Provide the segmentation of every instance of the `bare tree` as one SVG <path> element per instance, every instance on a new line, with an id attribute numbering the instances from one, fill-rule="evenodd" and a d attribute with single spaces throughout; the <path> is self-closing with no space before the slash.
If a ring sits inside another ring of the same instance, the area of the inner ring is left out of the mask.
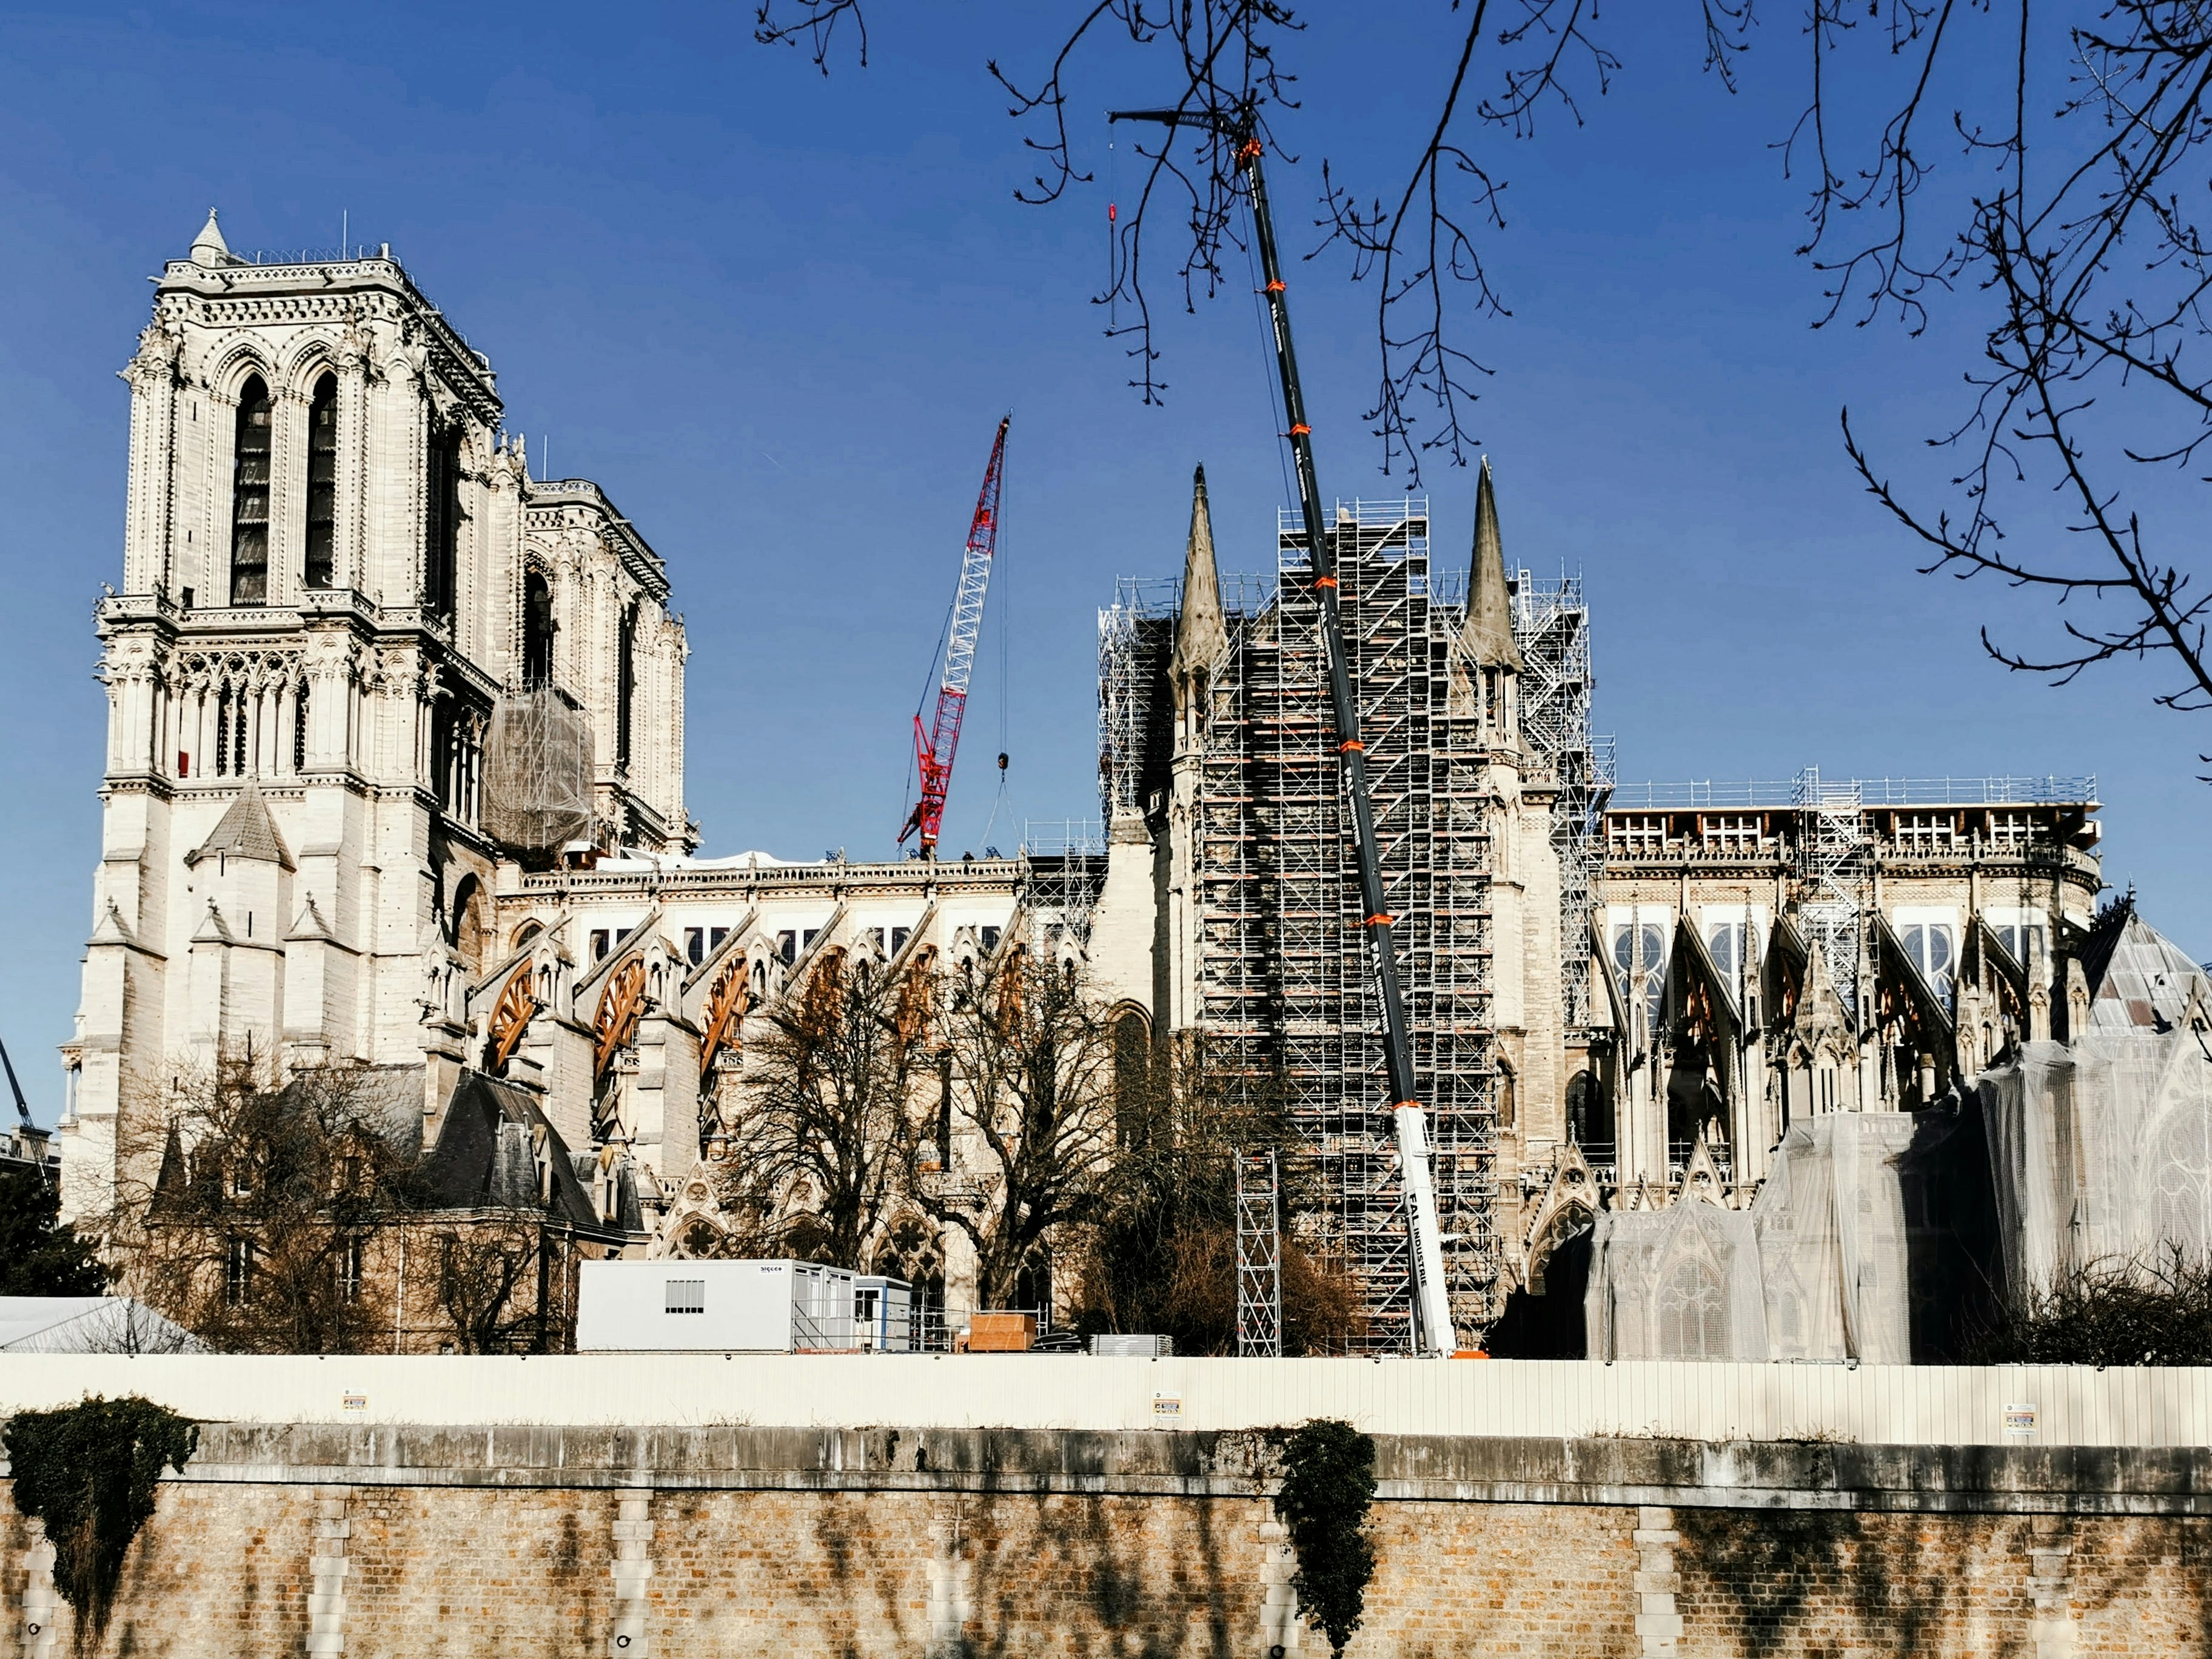
<path id="1" fill-rule="evenodd" d="M 2137 1259 L 2107 1259 L 2060 1271 L 2020 1306 L 2004 1310 L 1970 1345 L 1970 1360 L 1986 1364 L 2201 1365 L 2212 1364 L 2212 1263 L 2171 1245 L 2161 1254 Z"/>
<path id="2" fill-rule="evenodd" d="M 2053 23 L 2027 6 L 1962 6 L 1954 0 L 1887 0 L 1875 47 L 1905 58 L 1912 71 L 1863 161 L 1853 169 L 1838 157 L 1829 116 L 1831 67 L 1863 22 L 1838 0 L 1815 0 L 1810 24 L 1814 94 L 1796 142 L 1816 167 L 1808 252 L 1831 279 L 1829 314 L 1889 311 L 1917 332 L 1936 297 L 1969 289 L 1987 296 L 1983 364 L 1967 376 L 1972 399 L 1958 424 L 1936 441 L 1962 454 L 1951 507 L 1911 502 L 1880 473 L 1845 422 L 1845 444 L 1869 490 L 1933 554 L 1926 571 L 1996 578 L 2049 596 L 2063 609 L 2062 637 L 2045 648 L 2010 647 L 1982 630 L 1984 647 L 2006 667 L 2069 684 L 2090 667 L 2123 658 L 2154 659 L 2172 674 L 2155 702 L 2179 713 L 2212 710 L 2211 594 L 2192 570 L 2199 540 L 2188 508 L 2145 501 L 2143 467 L 2186 478 L 2212 430 L 2212 379 L 2203 300 L 2212 275 L 2199 207 L 2206 143 L 2212 139 L 2212 12 L 2185 0 L 2112 0 Z M 1925 208 L 1934 166 L 1920 135 L 1932 127 L 1962 154 L 1971 188 L 1948 211 Z M 2070 89 L 2047 115 L 2032 89 L 2033 65 L 2062 43 Z M 1996 52 L 2012 70 L 1973 101 L 1977 69 Z M 1934 100 L 1940 86 L 1960 87 L 1962 102 L 1948 109 Z"/>
<path id="3" fill-rule="evenodd" d="M 1007 1306 L 1023 1275 L 1062 1233 L 1102 1215 L 1119 1172 L 1113 1042 L 1103 1013 L 1076 973 L 1012 949 L 1001 951 L 990 967 L 958 981 L 947 999 L 940 1028 L 950 1066 L 948 1103 L 954 1154 L 944 1180 L 925 1180 L 911 1161 L 908 1167 L 914 1200 L 933 1220 L 965 1233 L 975 1250 L 980 1307 Z"/>
<path id="4" fill-rule="evenodd" d="M 763 1012 L 764 1033 L 752 1044 L 725 1167 L 723 1206 L 732 1215 L 751 1218 L 750 1238 L 829 1265 L 865 1271 L 866 1252 L 899 1194 L 909 1154 L 909 1109 L 917 1066 L 927 1063 L 919 1027 L 926 1024 L 927 975 L 916 970 L 892 975 L 879 964 L 852 962 L 835 950 L 815 966 L 803 984 Z"/>
<path id="5" fill-rule="evenodd" d="M 1802 117 L 1778 145 L 1787 167 L 1808 174 L 1808 232 L 1800 248 L 1827 281 L 1820 321 L 1888 319 L 1917 333 L 1941 301 L 1978 307 L 1983 361 L 1969 371 L 1967 406 L 1932 441 L 1962 458 L 1946 485 L 1895 489 L 1845 422 L 1846 452 L 1869 490 L 1929 555 L 1927 572 L 1990 578 L 2050 598 L 2061 611 L 2059 635 L 2043 647 L 1982 641 L 1997 662 L 2063 684 L 2115 659 L 2149 660 L 2167 675 L 2155 702 L 2179 713 L 2212 711 L 2212 607 L 2185 488 L 2212 425 L 2200 173 L 2212 130 L 2212 13 L 2195 0 L 2090 0 L 2063 9 L 1990 0 L 1800 0 L 1807 91 Z M 1353 281 L 1370 281 L 1377 380 L 1369 410 L 1386 471 L 1401 463 L 1417 483 L 1425 453 L 1463 465 L 1473 444 L 1467 422 L 1485 368 L 1463 341 L 1471 323 L 1510 314 L 1482 255 L 1486 238 L 1505 228 L 1499 141 L 1533 137 L 1545 114 L 1577 123 L 1622 66 L 1599 36 L 1596 0 L 1451 0 L 1436 14 L 1432 93 L 1413 100 L 1404 162 L 1388 190 L 1358 189 L 1323 156 L 1316 248 L 1344 253 Z M 1252 142 L 1277 155 L 1298 110 L 1293 60 L 1304 15 L 1279 0 L 1089 0 L 1054 15 L 1027 72 L 993 67 L 1040 165 L 1020 198 L 1048 204 L 1085 182 L 1068 115 L 1077 80 L 1118 42 L 1159 66 L 1151 103 L 1181 118 L 1137 144 L 1142 179 L 1117 230 L 1115 263 L 1098 302 L 1131 307 L 1124 337 L 1146 403 L 1162 397 L 1147 253 L 1158 223 L 1186 308 L 1219 292 L 1248 240 L 1241 218 L 1237 149 Z M 757 39 L 805 46 L 825 74 L 841 40 L 868 51 L 860 0 L 757 0 Z M 1730 91 L 1753 34 L 1754 0 L 1700 0 L 1694 14 L 1709 78 Z M 2039 79 L 2062 64 L 2069 87 L 2053 106 Z"/>
<path id="6" fill-rule="evenodd" d="M 456 1347 L 463 1353 L 556 1352 L 568 1349 L 573 1325 L 562 1290 L 567 1274 L 565 1255 L 541 1212 L 517 1210 L 476 1214 L 434 1227 L 430 1235 L 435 1254 L 437 1303 L 452 1326 Z"/>
<path id="7" fill-rule="evenodd" d="M 247 1352 L 339 1352 L 372 1346 L 384 1323 L 374 1297 L 364 1294 L 362 1258 L 372 1237 L 405 1209 L 415 1164 L 411 1149 L 401 1146 L 363 1068 L 307 1068 L 277 1084 L 264 1068 L 241 1058 L 187 1075 L 170 1097 L 160 1149 L 119 1149 L 118 1169 L 137 1172 L 118 1183 L 116 1212 L 104 1229 L 122 1265 L 118 1288 L 137 1295 L 218 1348 Z"/>
<path id="8" fill-rule="evenodd" d="M 1243 1074 L 1219 1066 L 1202 1039 L 1181 1043 L 1154 1064 L 1137 1087 L 1120 1078 L 1120 1167 L 1103 1212 L 1086 1237 L 1078 1318 L 1096 1329 L 1158 1333 L 1172 1337 L 1177 1352 L 1198 1354 L 1231 1352 L 1236 1340 L 1237 1251 L 1237 1159 L 1244 1153 L 1273 1152 L 1278 1157 L 1286 1210 L 1294 1214 L 1318 1197 L 1287 1111 L 1289 1091 L 1279 1076 Z M 1347 1277 L 1290 1232 L 1281 1237 L 1285 1351 L 1295 1353 L 1342 1352 L 1354 1328 L 1357 1296 Z"/>

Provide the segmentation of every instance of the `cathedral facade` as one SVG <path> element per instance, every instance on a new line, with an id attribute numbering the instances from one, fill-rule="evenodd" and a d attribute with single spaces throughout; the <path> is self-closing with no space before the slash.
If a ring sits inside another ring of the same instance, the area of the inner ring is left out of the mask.
<path id="1" fill-rule="evenodd" d="M 166 264 L 125 380 L 131 390 L 129 472 L 121 580 L 97 611 L 108 716 L 101 845 L 61 1142 L 69 1208 L 97 1211 L 160 1146 L 159 1123 L 179 1073 L 222 1055 L 256 1054 L 276 1067 L 350 1062 L 387 1070 L 396 1091 L 434 1118 L 463 1061 L 466 981 L 486 959 L 501 848 L 485 831 L 487 735 L 503 698 L 552 685 L 589 727 L 591 801 L 581 845 L 682 851 L 696 840 L 682 800 L 684 637 L 660 560 L 594 484 L 532 479 L 521 441 L 507 435 L 494 373 L 388 253 L 253 264 L 230 253 L 212 212 L 186 257 Z"/>
<path id="2" fill-rule="evenodd" d="M 490 368 L 386 252 L 258 264 L 232 255 L 212 215 L 186 257 L 165 265 L 133 359 L 123 581 L 98 608 L 108 719 L 101 845 L 60 1143 L 67 1210 L 91 1217 L 157 1183 L 184 1080 L 237 1060 L 282 1078 L 333 1066 L 368 1074 L 455 1212 L 529 1198 L 596 1251 L 714 1254 L 754 1048 L 777 1010 L 841 978 L 966 986 L 1019 955 L 1080 981 L 1110 1022 L 1117 1065 L 1200 1068 L 1282 1101 L 1293 1133 L 1286 1223 L 1355 1284 L 1360 1347 L 1404 1350 L 1413 1324 L 1407 1192 L 1395 1141 L 1303 520 L 1285 514 L 1261 577 L 1224 570 L 1200 472 L 1176 579 L 1128 581 L 1100 618 L 1098 836 L 974 860 L 702 857 L 684 802 L 685 637 L 661 559 L 594 483 L 532 478 Z M 1689 1342 L 1643 1291 L 1717 1227 L 1654 1220 L 1692 1204 L 1741 1216 L 1761 1200 L 1788 1145 L 1802 1173 L 1837 1117 L 1954 1118 L 2008 1067 L 2090 1030 L 2114 954 L 2100 929 L 2095 781 L 2058 777 L 1615 788 L 1605 743 L 1589 736 L 1589 621 L 1575 578 L 1546 584 L 1510 562 L 1486 464 L 1464 554 L 1434 548 L 1425 499 L 1341 503 L 1331 530 L 1457 1333 L 1580 1352 L 1593 1249 L 1603 1243 L 1607 1352 L 1670 1353 Z M 976 1264 L 958 1231 L 893 1204 L 863 1265 L 931 1285 L 940 1305 L 970 1306 Z M 941 1128 L 920 1180 L 988 1204 L 976 1138 Z M 2212 1001 L 2195 990 L 2143 1021 L 2201 1021 Z M 1851 1141 L 1914 1142 L 1918 1128 L 1890 1123 Z M 923 1106 L 949 1125 L 950 1072 Z"/>

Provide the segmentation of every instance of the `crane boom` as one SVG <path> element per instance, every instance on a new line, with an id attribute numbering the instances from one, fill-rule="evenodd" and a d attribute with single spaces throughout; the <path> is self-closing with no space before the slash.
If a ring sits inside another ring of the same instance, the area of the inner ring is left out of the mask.
<path id="1" fill-rule="evenodd" d="M 1236 162 L 1249 191 L 1305 535 L 1311 581 L 1321 617 L 1334 725 L 1346 795 L 1352 808 L 1363 916 L 1371 973 L 1383 1014 L 1386 1062 L 1394 1133 L 1407 1194 L 1417 1339 L 1422 1351 L 1449 1355 L 1457 1346 L 1443 1281 L 1442 1250 L 1424 1114 L 1419 1108 L 1392 928 L 1382 878 L 1366 763 L 1341 621 L 1334 545 L 1326 524 L 1293 343 L 1286 295 L 1262 168 L 1264 145 L 1249 121 L 1238 124 L 1206 112 L 1152 111 L 1109 116 L 1176 125 L 1207 125 L 1229 135 L 1237 145 Z"/>
<path id="2" fill-rule="evenodd" d="M 957 746 L 995 549 L 1006 440 L 1012 418 L 1009 415 L 999 426 L 963 551 L 933 718 L 927 726 L 920 712 L 914 718 L 915 752 L 921 782 L 921 795 L 898 838 L 901 844 L 918 831 L 922 856 L 933 859 Z"/>

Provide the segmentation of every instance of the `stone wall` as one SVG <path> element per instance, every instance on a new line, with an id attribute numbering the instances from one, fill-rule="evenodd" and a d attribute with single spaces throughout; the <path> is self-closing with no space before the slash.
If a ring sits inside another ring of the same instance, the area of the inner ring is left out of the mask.
<path id="1" fill-rule="evenodd" d="M 781 1659 L 946 1655 L 1220 1656 L 1326 1651 L 1290 1613 L 1288 1554 L 1267 1499 L 1270 1447 L 1255 1435 L 947 1431 L 430 1429 L 209 1425 L 186 1475 L 164 1481 L 99 1654 L 222 1659 L 269 1655 L 426 1656 L 771 1654 Z M 1851 1650 L 1924 1655 L 2212 1654 L 2212 1451 L 1378 1437 L 1377 1571 L 1350 1656 L 1827 1655 Z M 0 1520 L 0 1591 L 26 1659 L 65 1653 L 74 1636 L 65 1607 L 34 1636 L 44 1544 L 10 1508 Z"/>

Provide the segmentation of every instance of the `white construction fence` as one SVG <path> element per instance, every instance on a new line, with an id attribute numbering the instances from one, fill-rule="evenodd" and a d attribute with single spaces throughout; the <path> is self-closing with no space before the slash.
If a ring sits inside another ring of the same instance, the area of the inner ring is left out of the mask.
<path id="1" fill-rule="evenodd" d="M 1831 1439 L 1865 1443 L 2027 1443 L 2137 1447 L 2212 1444 L 2212 1369 L 1962 1368 L 1736 1363 L 1156 1358 L 1026 1355 L 757 1355 L 609 1353 L 541 1357 L 240 1357 L 200 1355 L 0 1355 L 0 1413 L 70 1404 L 86 1395 L 141 1395 L 202 1421 L 422 1425 L 675 1425 L 1213 1431 L 1273 1427 L 1327 1416 L 1385 1434 L 1487 1437 L 1655 1437 L 1706 1441 Z"/>

